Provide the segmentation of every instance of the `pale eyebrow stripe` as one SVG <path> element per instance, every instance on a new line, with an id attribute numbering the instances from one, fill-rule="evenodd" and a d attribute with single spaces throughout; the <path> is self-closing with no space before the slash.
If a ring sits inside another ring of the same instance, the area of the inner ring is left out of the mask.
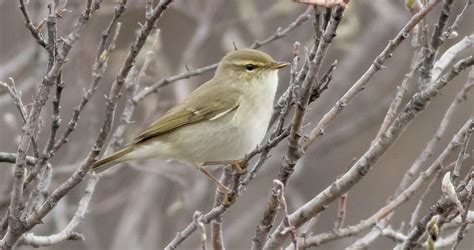
<path id="1" fill-rule="evenodd" d="M 252 61 L 246 60 L 238 60 L 240 61 L 235 61 L 231 64 L 242 66 L 244 66 L 248 64 L 252 64 L 258 66 L 265 66 L 265 64 L 261 62 Z"/>

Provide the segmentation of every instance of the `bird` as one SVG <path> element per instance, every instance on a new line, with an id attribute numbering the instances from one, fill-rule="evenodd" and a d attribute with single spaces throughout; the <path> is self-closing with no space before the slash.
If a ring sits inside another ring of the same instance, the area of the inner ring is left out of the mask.
<path id="1" fill-rule="evenodd" d="M 241 49 L 227 53 L 220 61 L 212 78 L 189 94 L 183 101 L 176 105 L 155 121 L 146 129 L 137 135 L 134 140 L 123 148 L 93 163 L 90 169 L 96 174 L 120 163 L 131 161 L 156 158 L 164 160 L 174 160 L 187 163 L 197 168 L 218 186 L 219 190 L 226 193 L 231 191 L 208 171 L 205 166 L 231 162 L 237 169 L 242 170 L 241 161 L 245 155 L 254 149 L 264 138 L 268 129 L 273 110 L 273 105 L 278 85 L 278 70 L 290 64 L 289 63 L 276 61 L 268 54 L 258 50 L 250 49 Z"/>

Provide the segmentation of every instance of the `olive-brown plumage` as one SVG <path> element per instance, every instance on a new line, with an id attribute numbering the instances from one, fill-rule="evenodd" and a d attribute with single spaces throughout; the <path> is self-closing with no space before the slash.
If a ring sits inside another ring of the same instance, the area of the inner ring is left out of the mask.
<path id="1" fill-rule="evenodd" d="M 265 135 L 271 117 L 274 99 L 278 82 L 277 70 L 289 64 L 274 61 L 270 56 L 263 52 L 249 49 L 231 51 L 220 61 L 214 77 L 194 91 L 180 103 L 172 108 L 140 134 L 129 144 L 124 148 L 94 163 L 92 170 L 96 172 L 100 172 L 120 162 L 132 160 L 158 158 L 165 160 L 172 159 L 187 162 L 196 166 L 200 166 L 207 162 L 236 160 L 240 159 L 258 145 Z"/>

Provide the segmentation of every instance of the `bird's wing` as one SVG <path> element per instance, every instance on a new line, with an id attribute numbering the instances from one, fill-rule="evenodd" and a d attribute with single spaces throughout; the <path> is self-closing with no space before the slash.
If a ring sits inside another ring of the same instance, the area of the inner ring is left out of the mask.
<path id="1" fill-rule="evenodd" d="M 238 108 L 241 94 L 242 94 L 240 90 L 227 86 L 215 86 L 215 85 L 205 89 L 200 88 L 195 91 L 182 103 L 170 110 L 159 119 L 152 123 L 150 127 L 138 135 L 134 141 L 134 143 L 142 142 L 154 137 L 165 134 L 181 127 L 205 121 L 218 119 L 231 113 Z"/>

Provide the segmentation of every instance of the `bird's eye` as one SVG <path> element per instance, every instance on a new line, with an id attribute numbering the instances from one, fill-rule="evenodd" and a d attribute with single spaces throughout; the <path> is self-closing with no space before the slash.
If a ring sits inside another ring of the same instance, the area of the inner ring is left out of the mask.
<path id="1" fill-rule="evenodd" d="M 254 70 L 255 66 L 252 64 L 249 64 L 245 65 L 245 68 L 249 71 L 250 71 Z"/>

